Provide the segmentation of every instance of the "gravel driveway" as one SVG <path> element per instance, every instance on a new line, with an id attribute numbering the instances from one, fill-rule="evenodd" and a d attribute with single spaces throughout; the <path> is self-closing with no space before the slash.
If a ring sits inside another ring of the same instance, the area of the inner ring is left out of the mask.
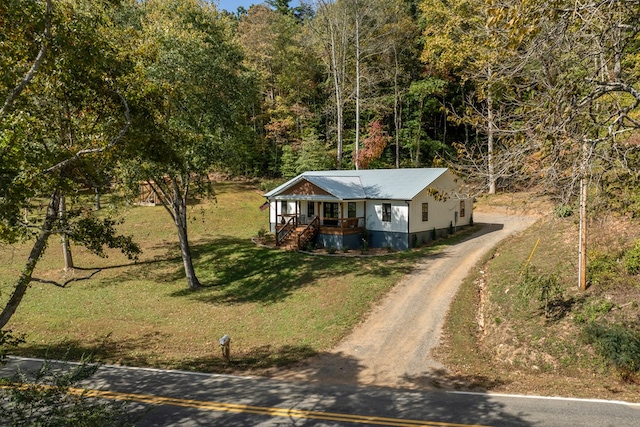
<path id="1" fill-rule="evenodd" d="M 445 248 L 442 252 L 425 259 L 393 289 L 357 328 L 331 351 L 310 359 L 302 365 L 276 375 L 283 379 L 295 379 L 333 384 L 353 384 L 411 388 L 430 384 L 445 367 L 431 356 L 431 352 L 439 343 L 442 327 L 448 308 L 462 281 L 485 253 L 493 248 L 503 239 L 532 225 L 537 218 L 530 216 L 518 216 L 496 211 L 490 213 L 474 212 L 475 223 L 484 225 L 481 229 L 465 241 Z"/>

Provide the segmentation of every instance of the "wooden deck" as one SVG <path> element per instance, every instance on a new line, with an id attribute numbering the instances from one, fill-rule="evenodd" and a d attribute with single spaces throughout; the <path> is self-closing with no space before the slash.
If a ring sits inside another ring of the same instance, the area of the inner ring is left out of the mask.
<path id="1" fill-rule="evenodd" d="M 281 216 L 284 223 L 276 227 L 276 234 L 277 246 L 284 247 L 294 250 L 298 249 L 298 243 L 301 239 L 305 242 L 313 238 L 318 234 L 342 236 L 360 234 L 365 230 L 364 223 L 364 217 L 346 218 L 327 218 L 323 219 L 315 217 L 310 221 L 301 222 L 295 215 Z M 313 231 L 309 231 L 309 224 L 315 223 Z M 314 234 L 309 237 L 308 233 Z"/>

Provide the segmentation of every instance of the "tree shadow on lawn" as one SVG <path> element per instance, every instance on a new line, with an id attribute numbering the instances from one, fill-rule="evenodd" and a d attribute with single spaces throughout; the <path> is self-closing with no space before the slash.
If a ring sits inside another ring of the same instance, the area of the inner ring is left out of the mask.
<path id="1" fill-rule="evenodd" d="M 34 357 L 48 360 L 79 361 L 88 359 L 92 362 L 115 364 L 127 366 L 148 367 L 215 373 L 236 373 L 240 371 L 260 371 L 273 368 L 280 368 L 292 365 L 316 354 L 316 350 L 306 345 L 288 345 L 277 347 L 269 345 L 260 346 L 240 353 L 233 353 L 233 347 L 229 363 L 224 359 L 218 346 L 213 346 L 209 355 L 194 357 L 178 355 L 174 358 L 157 358 L 162 355 L 162 351 L 154 351 L 154 347 L 161 347 L 168 335 L 157 332 L 144 334 L 139 337 L 116 340 L 109 336 L 89 341 L 74 339 L 66 339 L 54 344 L 43 345 L 26 343 L 11 351 L 12 356 Z"/>
<path id="2" fill-rule="evenodd" d="M 78 361 L 87 358 L 94 361 L 134 366 L 153 366 L 153 361 L 142 353 L 152 353 L 151 347 L 155 344 L 160 345 L 167 339 L 167 335 L 159 332 L 151 332 L 136 337 L 116 340 L 109 334 L 102 338 L 96 338 L 88 340 L 72 339 L 66 338 L 56 343 L 42 344 L 35 344 L 28 341 L 10 352 L 17 356 L 34 357 L 51 360 Z M 150 349 L 145 352 L 144 349 Z"/>
<path id="3" fill-rule="evenodd" d="M 192 297 L 208 303 L 241 303 L 252 302 L 273 303 L 285 299 L 296 289 L 306 286 L 320 280 L 340 277 L 350 274 L 358 276 L 369 275 L 384 277 L 410 271 L 411 262 L 401 259 L 398 254 L 391 254 L 385 257 L 359 258 L 321 257 L 300 253 L 260 247 L 249 241 L 230 237 L 223 237 L 213 241 L 199 242 L 191 247 L 197 274 L 205 288 L 195 292 L 186 289 L 175 292 L 171 296 L 182 297 Z M 178 268 L 171 279 L 179 280 L 184 277 L 182 269 Z"/>
<path id="4" fill-rule="evenodd" d="M 236 374 L 239 372 L 258 372 L 274 368 L 280 368 L 287 367 L 300 362 L 316 354 L 318 352 L 311 347 L 306 345 L 286 345 L 278 347 L 270 345 L 265 345 L 253 348 L 241 353 L 234 353 L 232 344 L 230 358 L 228 362 L 222 357 L 221 352 L 217 348 L 213 349 L 210 355 L 192 358 L 183 358 L 175 362 L 172 368 L 175 369 L 189 371 L 223 373 Z"/>
<path id="5" fill-rule="evenodd" d="M 428 245 L 412 251 L 393 252 L 382 256 L 362 257 L 319 256 L 258 246 L 249 240 L 233 237 L 221 237 L 213 239 L 202 239 L 191 243 L 191 248 L 195 270 L 203 288 L 195 292 L 186 287 L 170 295 L 176 297 L 189 297 L 208 303 L 238 304 L 250 302 L 273 303 L 285 299 L 295 290 L 322 280 L 338 279 L 347 275 L 383 278 L 407 274 L 414 270 L 417 261 L 444 256 L 441 252 L 443 246 L 451 246 L 499 229 L 500 225 L 487 225 L 464 230 L 448 238 L 437 240 L 434 245 Z M 165 254 L 140 263 L 139 267 L 127 270 L 119 276 L 106 279 L 115 283 L 125 280 L 146 280 L 158 283 L 184 281 L 184 271 L 177 243 L 166 243 L 155 247 L 156 250 L 166 248 Z M 148 264 L 154 264 L 151 269 Z"/>

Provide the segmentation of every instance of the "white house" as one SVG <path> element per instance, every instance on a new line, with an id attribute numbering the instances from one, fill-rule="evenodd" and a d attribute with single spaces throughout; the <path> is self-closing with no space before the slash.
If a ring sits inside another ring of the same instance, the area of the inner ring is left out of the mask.
<path id="1" fill-rule="evenodd" d="M 388 247 L 403 250 L 428 241 L 458 227 L 472 224 L 473 199 L 461 193 L 461 181 L 447 168 L 408 169 L 353 170 L 313 171 L 301 174 L 265 194 L 269 204 L 270 214 L 270 230 L 276 234 L 279 243 L 289 239 L 303 249 L 312 239 L 317 246 L 356 249 L 363 246 L 363 239 L 367 240 L 369 247 Z"/>

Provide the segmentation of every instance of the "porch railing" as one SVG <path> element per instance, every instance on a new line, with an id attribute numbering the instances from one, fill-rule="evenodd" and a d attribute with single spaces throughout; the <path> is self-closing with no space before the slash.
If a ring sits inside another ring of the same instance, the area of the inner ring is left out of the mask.
<path id="1" fill-rule="evenodd" d="M 296 227 L 296 216 L 289 218 L 289 220 L 284 224 L 281 227 L 277 232 L 276 237 L 276 245 L 279 246 L 289 235 L 295 231 Z"/>
<path id="2" fill-rule="evenodd" d="M 310 222 L 298 235 L 298 250 L 303 250 L 307 245 L 311 241 L 318 235 L 320 227 L 320 220 L 316 215 Z"/>
<path id="3" fill-rule="evenodd" d="M 333 227 L 342 229 L 346 229 L 359 228 L 364 227 L 364 217 L 354 217 L 350 218 L 322 218 L 322 226 Z"/>

